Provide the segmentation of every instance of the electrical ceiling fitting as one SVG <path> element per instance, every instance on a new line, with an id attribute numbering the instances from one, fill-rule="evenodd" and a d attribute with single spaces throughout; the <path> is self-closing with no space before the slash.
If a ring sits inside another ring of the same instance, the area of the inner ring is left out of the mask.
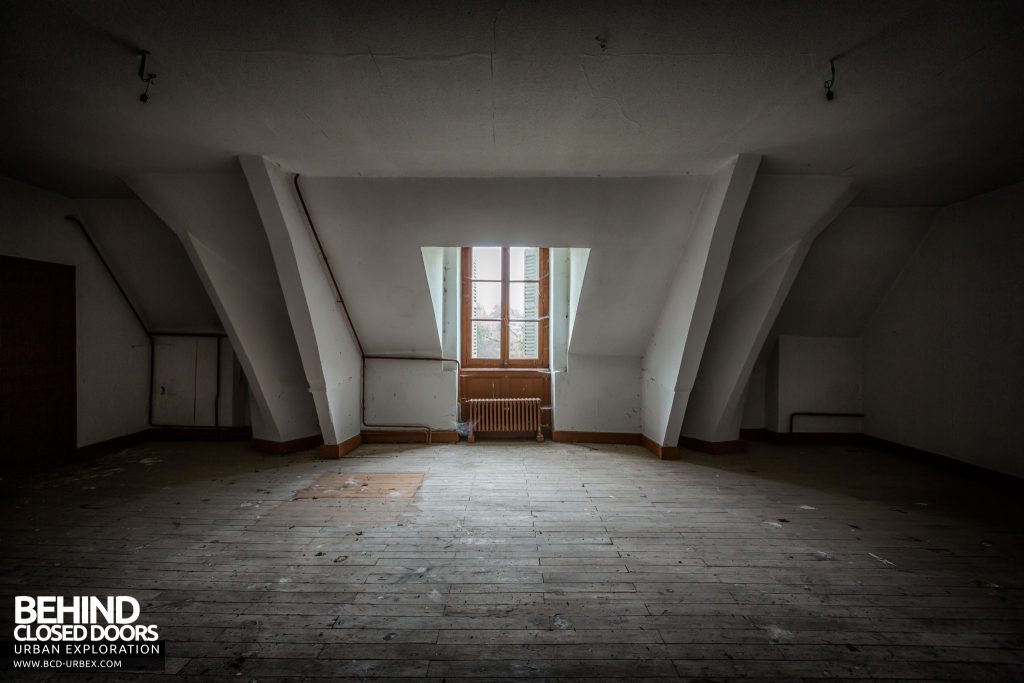
<path id="1" fill-rule="evenodd" d="M 834 98 L 835 94 L 832 89 L 835 82 L 835 71 L 834 58 L 830 60 L 831 74 L 831 78 L 823 83 L 826 90 L 826 99 L 831 102 Z"/>
<path id="2" fill-rule="evenodd" d="M 140 58 L 140 63 L 138 73 L 140 79 L 145 85 L 144 93 L 140 94 L 139 99 L 142 103 L 146 103 L 149 98 L 148 94 L 150 86 L 156 77 L 156 73 L 147 73 L 146 68 L 147 58 L 150 53 L 146 50 L 140 50 L 139 54 Z"/>

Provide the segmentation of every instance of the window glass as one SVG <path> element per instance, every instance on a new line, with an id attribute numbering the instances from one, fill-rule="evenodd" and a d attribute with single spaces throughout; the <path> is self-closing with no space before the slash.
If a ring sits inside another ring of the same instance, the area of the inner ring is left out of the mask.
<path id="1" fill-rule="evenodd" d="M 479 359 L 499 359 L 501 355 L 501 323 L 497 321 L 473 321 L 471 337 L 472 350 L 472 357 Z"/>
<path id="2" fill-rule="evenodd" d="M 471 279 L 493 280 L 500 281 L 502 278 L 502 249 L 499 247 L 474 247 L 472 250 L 472 271 L 470 275 Z"/>
<path id="3" fill-rule="evenodd" d="M 472 286 L 472 318 L 479 318 L 501 320 L 501 282 L 477 282 L 473 281 Z"/>
<path id="4" fill-rule="evenodd" d="M 539 315 L 539 283 L 522 283 L 510 282 L 509 287 L 509 316 L 510 320 L 523 319 L 537 319 Z"/>
<path id="5" fill-rule="evenodd" d="M 511 247 L 509 250 L 509 281 L 524 280 L 539 280 L 540 265 L 539 248 L 535 247 Z"/>
<path id="6" fill-rule="evenodd" d="M 537 359 L 539 355 L 539 322 L 519 322 L 511 321 L 509 325 L 509 359 Z"/>
<path id="7" fill-rule="evenodd" d="M 547 361 L 547 290 L 548 249 L 534 247 L 467 247 L 462 250 L 461 354 L 467 367 L 492 368 L 523 368 L 542 367 Z"/>

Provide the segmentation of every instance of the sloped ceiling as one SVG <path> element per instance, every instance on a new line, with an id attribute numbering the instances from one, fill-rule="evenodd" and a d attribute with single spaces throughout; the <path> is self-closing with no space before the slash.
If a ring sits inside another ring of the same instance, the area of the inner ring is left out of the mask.
<path id="1" fill-rule="evenodd" d="M 688 237 L 707 180 L 702 175 L 683 178 L 551 179 L 379 179 L 301 178 L 303 193 L 367 352 L 437 352 L 438 335 L 421 254 L 421 246 L 525 245 L 590 247 L 591 251 L 573 330 L 573 352 L 603 355 L 642 355 L 665 297 L 665 291 Z"/>
<path id="2" fill-rule="evenodd" d="M 0 5 L 1 172 L 74 196 L 124 195 L 120 178 L 144 171 L 221 170 L 239 153 L 262 153 L 304 174 L 342 176 L 577 176 L 706 174 L 739 151 L 764 154 L 763 172 L 849 176 L 863 190 L 857 202 L 867 205 L 942 205 L 1022 177 L 1024 90 L 1016 86 L 1024 69 L 1024 4 L 1017 2 L 827 2 L 804 0 L 766 3 L 598 2 L 319 2 L 278 0 L 188 3 L 177 0 L 9 0 Z M 158 74 L 148 105 L 139 103 L 138 53 L 140 46 L 152 51 L 148 69 Z M 826 102 L 823 89 L 830 58 L 837 56 L 836 101 Z"/>
<path id="3" fill-rule="evenodd" d="M 135 199 L 97 199 L 80 201 L 86 225 L 151 332 L 220 332 L 222 325 L 178 237 L 142 201 Z"/>
<path id="4" fill-rule="evenodd" d="M 927 209 L 873 209 L 853 207 L 847 209 L 817 237 L 775 323 L 773 335 L 841 337 L 854 337 L 862 334 L 870 318 L 928 229 L 932 211 Z"/>
<path id="5" fill-rule="evenodd" d="M 750 283 L 756 281 L 765 269 L 770 268 L 773 258 L 780 255 L 808 233 L 815 224 L 824 219 L 828 211 L 842 195 L 849 193 L 842 206 L 846 205 L 854 192 L 850 187 L 849 179 L 842 177 L 779 175 L 760 174 L 755 181 L 736 235 L 719 307 L 724 306 Z M 819 230 L 825 226 L 822 222 L 817 226 Z"/>

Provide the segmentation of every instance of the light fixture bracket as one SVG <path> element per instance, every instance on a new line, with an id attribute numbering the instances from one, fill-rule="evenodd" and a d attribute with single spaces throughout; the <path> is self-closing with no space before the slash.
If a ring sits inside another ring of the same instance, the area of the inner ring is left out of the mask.
<path id="1" fill-rule="evenodd" d="M 836 97 L 833 88 L 835 81 L 835 69 L 834 58 L 830 60 L 831 78 L 823 83 L 826 91 L 826 100 L 831 101 Z"/>
<path id="2" fill-rule="evenodd" d="M 149 98 L 148 93 L 151 85 L 156 77 L 155 73 L 146 72 L 146 67 L 147 59 L 150 53 L 146 50 L 140 50 L 139 54 L 140 58 L 140 63 L 138 73 L 140 79 L 145 85 L 144 93 L 140 94 L 139 99 L 142 103 L 146 103 Z"/>

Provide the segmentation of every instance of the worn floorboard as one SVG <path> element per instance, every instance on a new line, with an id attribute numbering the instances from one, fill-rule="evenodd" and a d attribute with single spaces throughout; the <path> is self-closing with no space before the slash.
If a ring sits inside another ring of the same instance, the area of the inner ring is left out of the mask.
<path id="1" fill-rule="evenodd" d="M 131 594 L 142 602 L 144 622 L 158 624 L 168 649 L 167 672 L 191 681 L 240 676 L 249 679 L 490 680 L 513 677 L 571 680 L 823 680 L 1024 680 L 1024 514 L 1015 495 L 892 455 L 859 448 L 756 446 L 742 455 L 706 456 L 685 452 L 681 461 L 658 461 L 639 447 L 486 442 L 439 446 L 363 446 L 342 460 L 320 460 L 314 452 L 276 457 L 248 451 L 243 444 L 153 443 L 30 478 L 0 479 L 0 585 L 4 631 L 8 633 L 13 594 Z"/>

